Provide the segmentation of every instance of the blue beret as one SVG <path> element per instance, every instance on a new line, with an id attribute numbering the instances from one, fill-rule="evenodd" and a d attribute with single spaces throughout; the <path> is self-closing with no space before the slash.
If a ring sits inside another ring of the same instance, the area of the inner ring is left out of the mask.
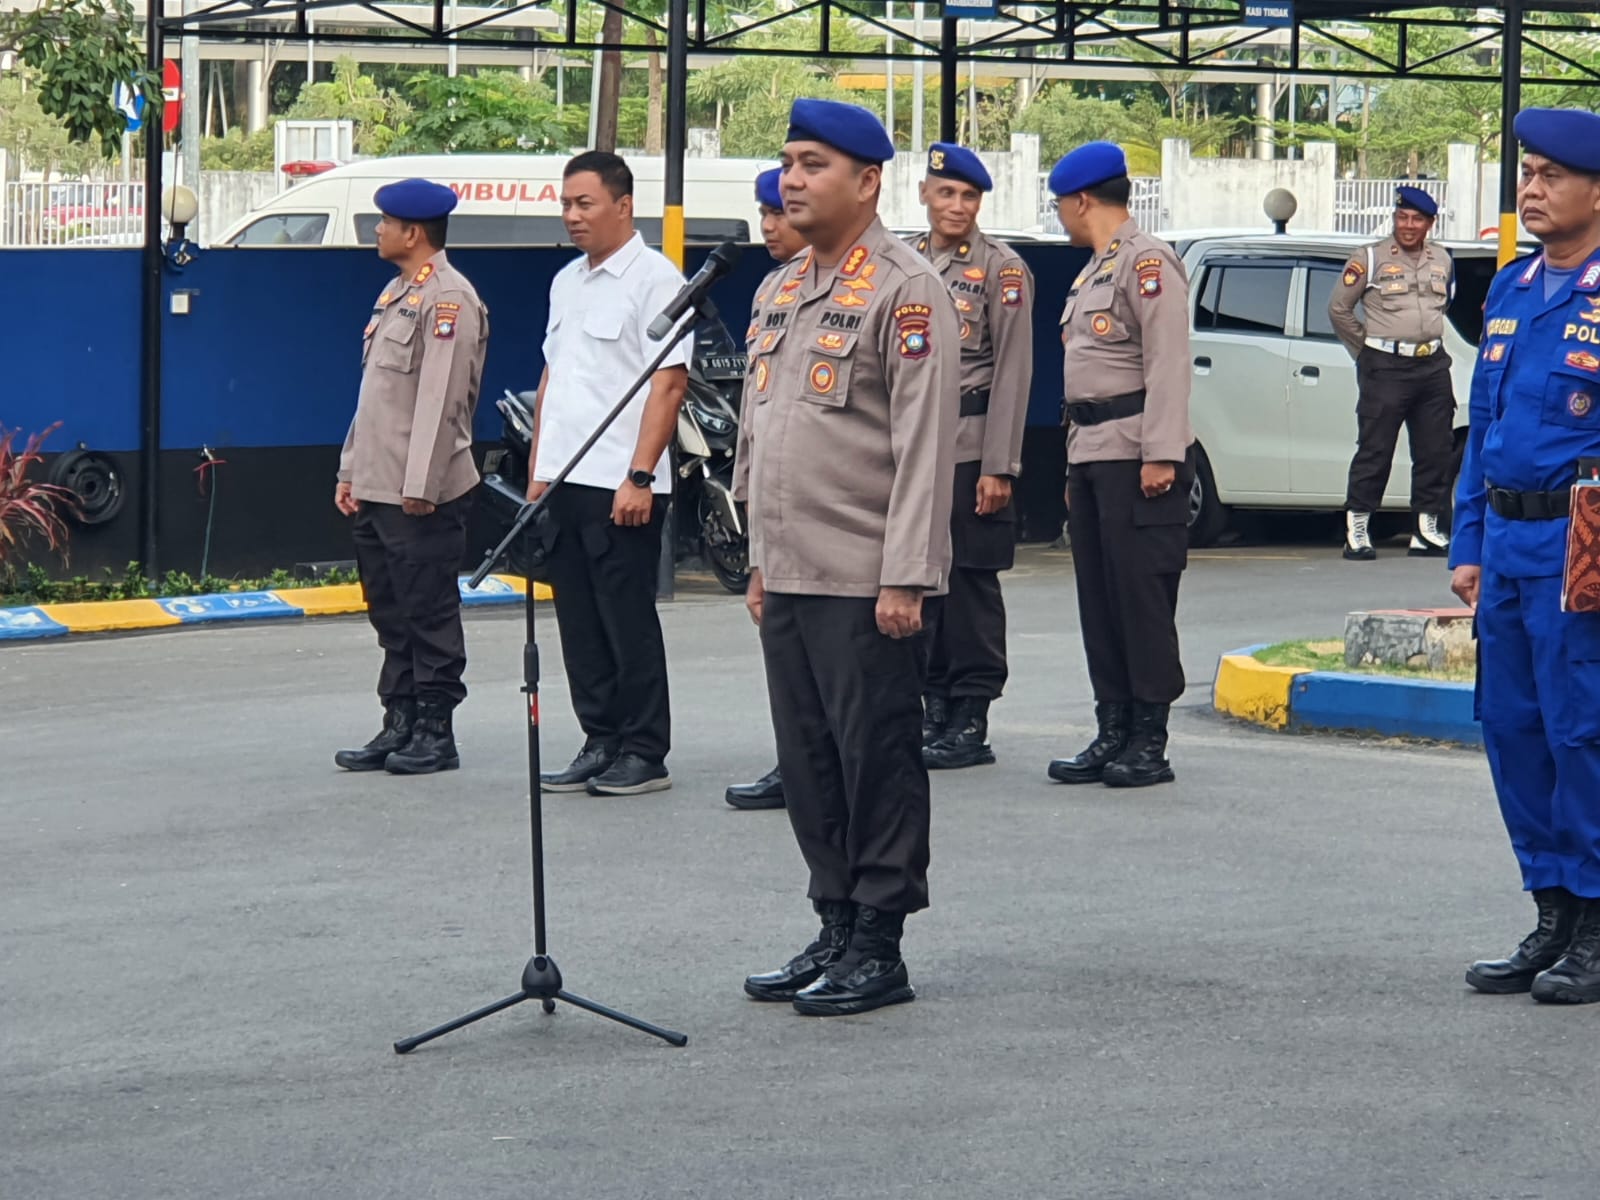
<path id="1" fill-rule="evenodd" d="M 1128 169 L 1125 154 L 1119 146 L 1108 142 L 1090 142 L 1076 148 L 1061 159 L 1051 171 L 1048 182 L 1051 192 L 1058 197 L 1072 195 L 1109 180 L 1128 175 Z"/>
<path id="2" fill-rule="evenodd" d="M 1580 109 L 1530 108 L 1519 112 L 1514 121 L 1514 134 L 1526 149 L 1573 169 L 1593 173 L 1600 173 L 1600 115 Z"/>
<path id="3" fill-rule="evenodd" d="M 993 185 L 991 177 L 976 154 L 962 146 L 951 143 L 936 142 L 929 147 L 927 173 L 931 177 L 948 178 L 968 183 L 985 192 L 992 190 Z"/>
<path id="4" fill-rule="evenodd" d="M 783 203 L 779 183 L 782 172 L 782 168 L 774 168 L 758 174 L 755 183 L 755 195 L 759 205 L 775 209 L 783 209 Z"/>
<path id="5" fill-rule="evenodd" d="M 412 178 L 386 185 L 375 193 L 374 201 L 381 213 L 405 221 L 430 221 L 445 217 L 455 208 L 458 200 L 456 193 L 449 187 L 421 179 Z"/>
<path id="6" fill-rule="evenodd" d="M 1429 217 L 1435 217 L 1437 213 L 1437 202 L 1424 190 L 1410 186 L 1399 186 L 1396 192 L 1396 207 L 1413 209 Z"/>
<path id="7" fill-rule="evenodd" d="M 786 141 L 815 141 L 832 147 L 860 161 L 879 164 L 892 159 L 895 154 L 893 143 L 879 118 L 869 110 L 860 106 L 836 101 L 803 98 L 793 101 Z"/>

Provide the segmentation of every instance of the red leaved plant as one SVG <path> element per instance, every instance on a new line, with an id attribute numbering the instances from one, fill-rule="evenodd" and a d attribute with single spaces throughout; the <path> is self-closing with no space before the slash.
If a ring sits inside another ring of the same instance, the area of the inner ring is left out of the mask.
<path id="1" fill-rule="evenodd" d="M 58 422 L 30 438 L 22 450 L 15 450 L 14 441 L 20 431 L 0 428 L 0 562 L 5 561 L 32 534 L 41 536 L 50 550 L 58 552 L 66 562 L 68 533 L 65 516 L 77 513 L 78 499 L 68 488 L 28 479 L 29 469 L 43 461 L 40 448 L 46 439 L 62 423 Z"/>

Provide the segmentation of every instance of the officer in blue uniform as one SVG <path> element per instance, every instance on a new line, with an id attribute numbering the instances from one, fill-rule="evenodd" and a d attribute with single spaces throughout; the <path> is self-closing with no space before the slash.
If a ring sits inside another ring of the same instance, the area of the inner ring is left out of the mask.
<path id="1" fill-rule="evenodd" d="M 1469 438 L 1459 481 L 1450 558 L 1453 592 L 1476 610 L 1479 671 L 1477 701 L 1491 773 L 1523 881 L 1538 905 L 1538 926 L 1507 959 L 1475 962 L 1465 978 L 1479 992 L 1531 994 L 1544 1003 L 1600 1002 L 1600 614 L 1561 611 L 1571 484 L 1600 460 L 1600 116 L 1579 110 L 1529 109 L 1518 115 L 1513 129 L 1524 150 L 1517 205 L 1523 226 L 1543 244 L 1539 253 L 1506 266 L 1491 283 L 1471 395 Z"/>

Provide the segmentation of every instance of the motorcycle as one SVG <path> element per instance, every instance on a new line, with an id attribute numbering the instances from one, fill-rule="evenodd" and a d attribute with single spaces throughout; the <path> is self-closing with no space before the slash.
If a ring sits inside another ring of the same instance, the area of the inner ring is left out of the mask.
<path id="1" fill-rule="evenodd" d="M 739 428 L 739 400 L 746 369 L 746 358 L 719 320 L 703 322 L 698 331 L 685 400 L 679 411 L 673 457 L 677 480 L 676 495 L 678 559 L 697 554 L 725 589 L 743 595 L 749 582 L 748 531 L 744 507 L 732 497 L 733 475 Z"/>
<path id="2" fill-rule="evenodd" d="M 732 498 L 732 479 L 738 435 L 738 402 L 747 360 L 720 321 L 712 320 L 697 328 L 686 397 L 678 416 L 676 435 L 670 454 L 675 476 L 676 560 L 698 556 L 727 591 L 743 595 L 749 580 L 748 533 L 743 506 Z M 528 459 L 533 440 L 536 391 L 506 392 L 495 403 L 502 417 L 501 445 L 485 455 L 484 474 L 493 475 L 490 502 L 514 516 L 513 499 L 526 493 Z"/>

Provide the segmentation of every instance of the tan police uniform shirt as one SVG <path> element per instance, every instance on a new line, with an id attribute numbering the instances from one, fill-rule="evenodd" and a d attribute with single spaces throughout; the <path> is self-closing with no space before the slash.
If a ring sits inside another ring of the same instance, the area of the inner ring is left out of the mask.
<path id="1" fill-rule="evenodd" d="M 753 372 L 757 342 L 760 329 L 761 307 L 777 284 L 779 277 L 789 262 L 775 268 L 766 276 L 757 290 L 752 305 L 751 320 L 745 336 L 747 367 L 745 382 L 741 395 L 740 426 L 737 442 L 735 465 L 732 480 L 732 495 L 737 502 L 748 502 L 748 486 L 750 458 L 747 448 L 749 419 L 753 410 L 748 401 L 750 390 L 749 385 Z M 806 252 L 801 252 L 791 263 L 806 257 Z"/>
<path id="2" fill-rule="evenodd" d="M 1331 323 L 1352 357 L 1357 357 L 1369 338 L 1418 344 L 1442 339 L 1445 318 L 1453 293 L 1453 267 L 1448 253 L 1426 241 L 1419 255 L 1406 254 L 1392 236 L 1369 246 L 1351 257 L 1330 299 L 1328 313 Z M 1354 310 L 1359 302 L 1365 309 L 1365 323 L 1357 317 Z"/>
<path id="3" fill-rule="evenodd" d="M 751 559 L 768 590 L 780 593 L 873 597 L 884 587 L 920 588 L 935 595 L 946 591 L 951 561 L 950 513 L 959 389 L 959 323 L 943 283 L 929 263 L 875 221 L 835 267 L 817 267 L 809 251 L 776 271 L 759 294 L 741 420 L 739 459 L 747 459 Z"/>
<path id="4" fill-rule="evenodd" d="M 959 418 L 955 462 L 979 461 L 981 475 L 1016 477 L 1021 471 L 1020 456 L 1030 394 L 1033 342 L 1031 302 L 1035 283 L 1023 260 L 1011 247 L 974 229 L 971 237 L 945 250 L 937 250 L 930 233 L 907 239 L 930 260 L 945 282 L 957 310 L 961 347 L 961 389 L 963 396 L 978 390 L 988 391 L 988 411 Z"/>
<path id="5" fill-rule="evenodd" d="M 1068 425 L 1068 463 L 1100 461 L 1181 462 L 1194 439 L 1189 419 L 1190 371 L 1188 281 L 1182 262 L 1169 244 L 1143 231 L 1131 219 L 1120 226 L 1104 253 L 1094 256 L 1072 286 L 1062 314 L 1065 394 L 1068 404 L 1106 400 L 1144 389 L 1144 412 L 1092 425 Z"/>
<path id="6" fill-rule="evenodd" d="M 398 277 L 380 295 L 364 333 L 362 382 L 357 407 L 342 450 L 338 480 L 350 483 L 356 500 L 397 505 L 407 498 L 443 504 L 468 492 L 480 479 L 471 455 L 473 417 L 479 392 L 489 330 L 487 312 L 468 279 L 450 265 L 443 250 L 432 257 L 412 278 Z"/>

